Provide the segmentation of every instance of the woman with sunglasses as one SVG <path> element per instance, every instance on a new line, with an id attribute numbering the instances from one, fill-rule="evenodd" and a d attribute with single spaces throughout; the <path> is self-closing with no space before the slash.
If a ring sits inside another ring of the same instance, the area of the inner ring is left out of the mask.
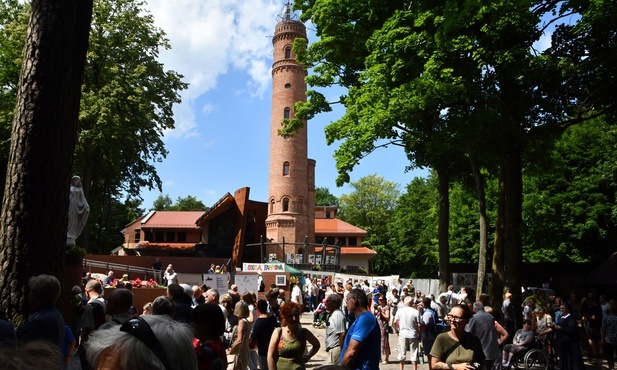
<path id="1" fill-rule="evenodd" d="M 309 330 L 302 327 L 300 323 L 300 306 L 293 302 L 287 302 L 281 309 L 281 327 L 274 330 L 270 342 L 268 352 L 268 366 L 269 370 L 304 370 L 306 362 L 318 352 L 320 347 L 320 342 Z M 311 344 L 312 348 L 306 355 L 304 355 L 307 341 Z"/>
<path id="2" fill-rule="evenodd" d="M 482 369 L 485 358 L 481 342 L 477 337 L 465 331 L 465 328 L 472 316 L 471 308 L 463 304 L 453 305 L 445 320 L 450 324 L 450 330 L 437 336 L 430 352 L 431 360 L 431 369 L 468 370 L 473 370 Z"/>

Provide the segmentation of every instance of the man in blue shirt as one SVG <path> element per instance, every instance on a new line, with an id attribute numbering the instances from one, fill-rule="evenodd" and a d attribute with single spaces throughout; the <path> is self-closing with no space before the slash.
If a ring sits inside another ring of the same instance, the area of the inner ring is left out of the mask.
<path id="1" fill-rule="evenodd" d="M 366 309 L 369 303 L 366 293 L 361 289 L 352 289 L 347 296 L 347 309 L 354 314 L 355 320 L 347 332 L 341 352 L 340 365 L 351 369 L 360 369 L 364 370 L 375 369 L 379 369 L 380 353 L 380 342 L 381 338 L 380 329 L 376 319 L 372 313 Z"/>

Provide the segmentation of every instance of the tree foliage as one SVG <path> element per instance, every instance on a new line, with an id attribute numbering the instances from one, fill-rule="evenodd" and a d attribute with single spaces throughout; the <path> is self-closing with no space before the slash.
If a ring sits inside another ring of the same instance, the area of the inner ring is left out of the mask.
<path id="1" fill-rule="evenodd" d="M 397 184 L 386 180 L 383 177 L 375 175 L 369 175 L 349 184 L 353 190 L 348 194 L 342 194 L 339 198 L 339 218 L 344 221 L 354 225 L 367 231 L 366 245 L 374 246 L 387 244 L 387 226 L 392 217 L 400 192 Z"/>
<path id="2" fill-rule="evenodd" d="M 499 191 L 493 264 L 495 297 L 501 297 L 501 282 L 516 294 L 520 282 L 522 203 L 522 156 L 530 142 L 552 138 L 565 128 L 588 119 L 615 104 L 607 97 L 614 97 L 614 43 L 603 49 L 597 37 L 602 35 L 613 41 L 614 23 L 603 13 L 616 7 L 609 2 L 495 1 L 488 4 L 480 0 L 425 2 L 376 1 L 367 3 L 306 0 L 297 5 L 305 18 L 313 20 L 320 38 L 298 57 L 313 69 L 315 76 L 306 79 L 312 86 L 323 87 L 339 84 L 348 89 L 348 94 L 338 101 L 346 107 L 345 116 L 325 127 L 328 143 L 342 141 L 335 155 L 340 183 L 348 181 L 350 172 L 364 156 L 376 149 L 390 144 L 404 146 L 412 167 L 427 166 L 435 169 L 439 177 L 440 209 L 440 261 L 448 260 L 448 181 L 462 168 L 460 158 L 465 154 L 499 167 Z M 297 103 L 297 115 L 301 120 L 330 109 L 330 102 L 313 90 L 307 103 Z M 559 25 L 553 36 L 551 48 L 541 51 L 532 49 L 548 25 L 581 16 L 570 24 Z M 599 71 L 607 77 L 604 81 L 595 74 Z M 593 49 L 596 53 L 591 58 L 586 51 Z M 440 265 L 440 275 L 449 273 Z"/>
<path id="3" fill-rule="evenodd" d="M 207 211 L 209 207 L 206 207 L 202 201 L 198 200 L 195 196 L 189 195 L 185 197 L 178 197 L 174 204 L 168 194 L 164 195 L 160 194 L 153 203 L 151 210 L 160 211 Z"/>
<path id="4" fill-rule="evenodd" d="M 29 14 L 29 6 L 14 0 L 0 1 L 0 174 L 6 174 L 6 165 L 8 161 L 9 149 L 10 144 L 11 126 L 16 104 L 17 90 L 21 65 L 23 48 Z M 4 190 L 4 181 L 0 181 L 0 190 Z"/>
<path id="5" fill-rule="evenodd" d="M 616 171 L 614 159 L 617 155 L 615 144 L 617 138 L 615 129 L 602 119 L 597 119 L 570 128 L 562 134 L 552 147 L 548 156 L 528 169 L 525 174 L 523 247 L 525 260 L 531 262 L 550 262 L 563 261 L 600 263 L 612 253 L 617 237 L 616 233 L 617 219 L 615 195 L 617 191 Z"/>
<path id="6" fill-rule="evenodd" d="M 438 265 L 438 242 L 437 227 L 439 211 L 439 198 L 437 190 L 437 180 L 435 174 L 431 173 L 427 178 L 415 178 L 407 185 L 405 193 L 398 198 L 395 210 L 392 218 L 388 225 L 389 244 L 387 248 L 381 248 L 389 252 L 382 257 L 381 252 L 377 257 L 373 266 L 380 271 L 388 271 L 411 277 L 437 277 Z"/>
<path id="7" fill-rule="evenodd" d="M 338 206 L 339 202 L 338 198 L 330 192 L 329 188 L 323 187 L 317 187 L 315 190 L 315 206 Z"/>

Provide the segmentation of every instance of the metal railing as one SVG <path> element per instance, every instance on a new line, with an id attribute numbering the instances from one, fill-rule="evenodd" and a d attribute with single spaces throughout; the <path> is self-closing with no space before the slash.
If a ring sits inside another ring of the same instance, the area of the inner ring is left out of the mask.
<path id="1" fill-rule="evenodd" d="M 146 281 L 154 277 L 154 271 L 150 268 L 114 263 L 97 261 L 84 258 L 83 261 L 83 267 L 84 271 L 91 272 L 93 268 L 99 269 L 103 270 L 105 274 L 109 271 L 128 273 L 132 280 L 137 276 L 131 276 L 131 273 L 137 273 L 140 277 L 143 276 L 142 280 Z"/>

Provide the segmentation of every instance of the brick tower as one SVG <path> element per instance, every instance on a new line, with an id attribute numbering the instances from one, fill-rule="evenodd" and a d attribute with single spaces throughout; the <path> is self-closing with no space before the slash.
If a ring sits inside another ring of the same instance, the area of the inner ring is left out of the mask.
<path id="1" fill-rule="evenodd" d="M 291 9 L 291 4 L 287 3 L 276 25 L 273 39 L 274 55 L 272 70 L 272 94 L 270 140 L 268 216 L 266 220 L 266 237 L 273 242 L 282 243 L 284 237 L 285 243 L 301 243 L 305 241 L 313 244 L 315 231 L 314 225 L 315 183 L 314 179 L 315 161 L 308 158 L 308 146 L 306 122 L 293 136 L 282 137 L 278 133 L 284 118 L 294 118 L 294 104 L 299 101 L 306 101 L 306 86 L 305 79 L 307 72 L 296 60 L 292 49 L 294 38 L 307 38 L 305 25 L 297 20 Z M 302 251 L 290 246 L 285 250 L 285 254 L 302 253 Z"/>

